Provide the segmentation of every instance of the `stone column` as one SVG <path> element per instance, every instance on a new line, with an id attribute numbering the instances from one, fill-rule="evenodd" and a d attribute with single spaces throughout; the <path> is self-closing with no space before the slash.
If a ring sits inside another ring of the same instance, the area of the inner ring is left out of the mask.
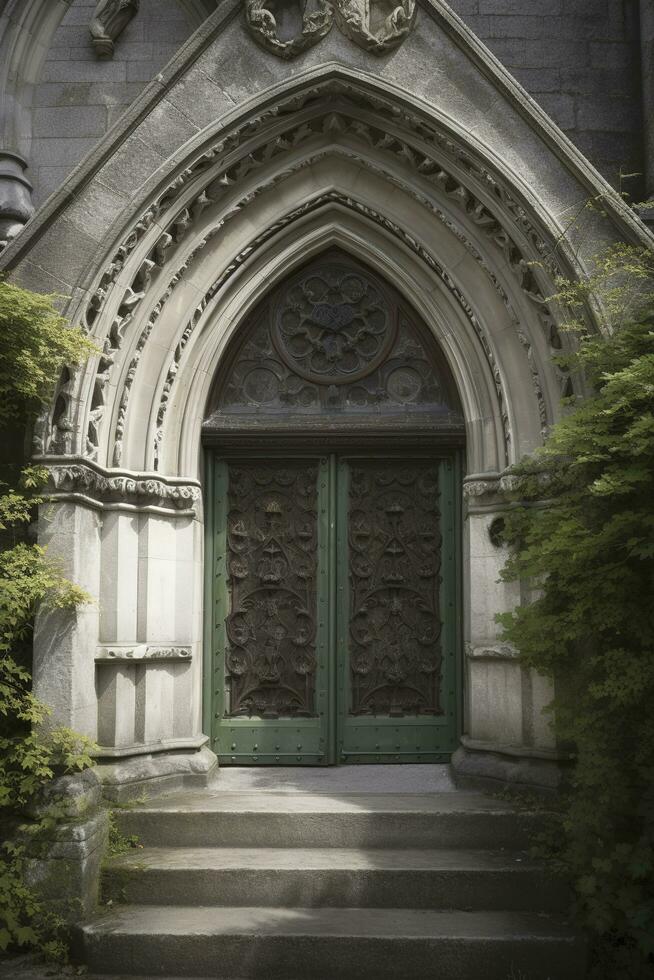
<path id="1" fill-rule="evenodd" d="M 31 195 L 32 185 L 25 175 L 27 161 L 19 154 L 6 150 L 0 150 L 0 253 L 7 245 L 22 229 L 34 212 Z"/>
<path id="2" fill-rule="evenodd" d="M 65 724 L 93 738 L 98 744 L 99 763 L 96 770 L 108 797 L 119 799 L 154 791 L 204 779 L 216 765 L 216 757 L 206 746 L 208 739 L 202 732 L 202 529 L 199 485 L 185 481 L 103 468 L 85 459 L 47 459 L 51 475 L 50 499 L 42 508 L 40 539 L 68 576 L 92 595 L 93 602 L 72 612 L 43 613 L 38 619 L 34 651 L 35 692 L 52 707 L 54 723 Z"/>
<path id="3" fill-rule="evenodd" d="M 520 663 L 517 651 L 501 640 L 502 629 L 495 621 L 496 614 L 514 609 L 525 597 L 520 582 L 501 582 L 500 575 L 508 554 L 499 537 L 503 515 L 507 507 L 500 473 L 467 476 L 464 481 L 464 495 L 466 503 L 464 545 L 465 589 L 468 613 L 465 631 L 465 713 L 462 743 L 451 761 L 458 784 L 497 787 L 507 784 L 542 790 L 554 789 L 560 781 L 559 755 L 548 719 L 543 710 L 552 698 L 553 690 L 550 681 Z"/>

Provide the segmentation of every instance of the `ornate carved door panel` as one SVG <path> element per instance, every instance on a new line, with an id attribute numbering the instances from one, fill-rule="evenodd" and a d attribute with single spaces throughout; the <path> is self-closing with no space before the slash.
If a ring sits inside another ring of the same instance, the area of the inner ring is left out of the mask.
<path id="1" fill-rule="evenodd" d="M 213 632 L 214 745 L 223 762 L 303 763 L 312 764 L 327 762 L 327 631 L 324 610 L 326 595 L 321 580 L 327 576 L 327 525 L 325 514 L 327 463 L 312 459 L 249 459 L 215 460 L 213 472 L 216 518 L 213 555 L 216 580 Z"/>
<path id="2" fill-rule="evenodd" d="M 337 654 L 339 683 L 338 742 L 341 762 L 400 761 L 431 761 L 452 751 L 455 732 L 456 700 L 456 660 L 454 500 L 453 460 L 393 457 L 389 458 L 342 460 L 339 465 L 338 549 L 338 637 Z"/>
<path id="3" fill-rule="evenodd" d="M 455 685 L 457 629 L 455 615 L 454 478 L 452 458 L 351 456 L 339 459 L 333 455 L 321 458 L 215 458 L 212 471 L 215 523 L 213 563 L 214 575 L 212 742 L 223 764 L 327 764 L 337 762 L 426 761 L 447 759 L 454 746 L 456 706 Z"/>
<path id="4" fill-rule="evenodd" d="M 455 745 L 456 584 L 454 534 L 454 460 L 464 441 L 464 415 L 450 367 L 432 332 L 390 283 L 351 255 L 335 248 L 313 257 L 268 292 L 236 332 L 213 383 L 203 424 L 203 442 L 217 453 L 209 465 L 208 514 L 214 523 L 207 548 L 214 553 L 206 603 L 213 606 L 208 643 L 213 651 L 205 714 L 211 721 L 212 745 L 224 763 L 317 764 L 345 762 L 445 760 Z"/>

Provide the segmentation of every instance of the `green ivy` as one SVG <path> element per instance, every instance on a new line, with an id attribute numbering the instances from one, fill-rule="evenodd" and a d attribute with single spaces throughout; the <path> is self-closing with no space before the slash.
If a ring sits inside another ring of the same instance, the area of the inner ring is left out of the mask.
<path id="1" fill-rule="evenodd" d="M 90 600 L 84 591 L 66 579 L 44 549 L 30 541 L 28 531 L 48 475 L 45 467 L 26 465 L 21 458 L 3 459 L 0 483 L 0 531 L 3 548 L 0 552 L 0 821 L 3 833 L 0 848 L 0 951 L 14 946 L 37 948 L 55 960 L 66 958 L 66 932 L 64 920 L 39 898 L 28 882 L 30 865 L 62 816 L 62 805 L 52 798 L 46 803 L 46 789 L 56 776 L 88 768 L 93 763 L 90 740 L 68 729 L 49 725 L 47 707 L 33 695 L 28 667 L 33 619 L 37 607 L 68 610 Z M 50 397 L 62 367 L 82 362 L 96 348 L 79 330 L 70 326 L 56 311 L 53 297 L 40 296 L 0 281 L 0 437 L 6 445 L 21 444 L 35 416 Z"/>
<path id="2" fill-rule="evenodd" d="M 0 281 L 0 428 L 12 422 L 21 425 L 47 402 L 58 377 L 64 365 L 80 363 L 97 350 L 93 342 L 77 328 L 70 325 L 56 310 L 55 303 L 60 297 L 36 294 L 9 283 Z"/>
<path id="3" fill-rule="evenodd" d="M 568 365 L 586 377 L 592 394 L 572 403 L 539 452 L 513 469 L 514 508 L 507 517 L 505 537 L 513 549 L 502 576 L 508 580 L 531 580 L 537 588 L 535 600 L 499 617 L 507 640 L 517 647 L 525 664 L 554 679 L 553 721 L 560 745 L 570 748 L 575 762 L 549 849 L 554 863 L 572 880 L 578 917 L 594 938 L 594 977 L 640 980 L 654 976 L 654 516 L 654 298 L 652 253 L 621 245 L 603 254 L 588 282 L 562 283 L 560 297 L 573 309 L 570 327 L 579 331 L 578 349 Z M 613 332 L 606 337 L 588 336 L 574 317 L 590 294 L 599 296 Z"/>

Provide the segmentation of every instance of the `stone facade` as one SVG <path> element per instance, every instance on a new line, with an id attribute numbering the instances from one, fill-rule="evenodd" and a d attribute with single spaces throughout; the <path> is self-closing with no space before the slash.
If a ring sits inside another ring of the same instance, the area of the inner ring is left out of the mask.
<path id="1" fill-rule="evenodd" d="M 392 283 L 430 328 L 456 382 L 465 418 L 461 606 L 462 744 L 454 760 L 464 778 L 555 784 L 560 755 L 542 713 L 552 690 L 501 643 L 494 615 L 529 597 L 526 588 L 498 582 L 504 555 L 492 528 L 506 506 L 504 469 L 540 445 L 573 382 L 552 360 L 567 340 L 559 329 L 563 313 L 548 301 L 557 276 L 586 272 L 598 245 L 619 241 L 653 243 L 647 230 L 591 165 L 596 162 L 611 179 L 619 163 L 631 170 L 642 151 L 634 70 L 639 37 L 628 4 L 581 4 L 547 0 L 533 14 L 507 0 L 459 0 L 460 19 L 440 0 L 395 6 L 379 21 L 354 0 L 321 7 L 305 21 L 277 22 L 262 1 L 225 0 L 212 14 L 199 1 L 181 6 L 143 1 L 99 59 L 86 30 L 98 4 L 61 2 L 57 17 L 29 22 L 29 5 L 5 4 L 5 44 L 13 28 L 41 37 L 40 68 L 28 85 L 5 85 L 7 149 L 17 140 L 37 176 L 37 200 L 56 190 L 4 252 L 3 268 L 25 287 L 67 295 L 66 314 L 95 338 L 102 353 L 78 371 L 64 370 L 53 402 L 36 426 L 34 453 L 51 470 L 51 486 L 41 514 L 41 540 L 98 602 L 77 612 L 39 617 L 35 641 L 35 689 L 52 705 L 56 719 L 91 736 L 99 743 L 99 775 L 112 798 L 205 777 L 216 761 L 207 743 L 207 679 L 202 430 L 214 377 L 239 326 L 268 290 L 311 257 L 338 246 Z M 570 218 L 586 199 L 600 195 L 604 206 L 570 228 Z M 27 188 L 20 161 L 0 185 Z M 193 16 L 201 26 L 164 68 L 163 62 L 190 30 Z M 534 102 L 516 82 L 515 74 L 539 99 Z"/>
<path id="2" fill-rule="evenodd" d="M 89 29 L 98 0 L 62 0 L 35 33 L 36 52 L 20 42 L 19 30 L 28 29 L 27 4 L 5 3 L 0 24 L 0 39 L 8 64 L 20 76 L 5 87 L 3 149 L 22 155 L 30 163 L 27 177 L 33 186 L 36 207 L 63 183 L 73 168 L 97 143 L 150 80 L 154 78 L 215 5 L 215 0 L 143 0 L 120 34 L 110 60 L 99 61 Z M 642 175 L 645 167 L 640 42 L 648 28 L 641 31 L 637 0 L 552 0 L 519 4 L 512 0 L 456 0 L 450 6 L 611 183 L 638 200 L 645 196 Z M 650 60 L 645 54 L 642 60 L 645 71 Z"/>
<path id="3" fill-rule="evenodd" d="M 451 6 L 503 64 L 609 181 L 639 200 L 643 192 L 642 181 L 637 178 L 620 179 L 620 174 L 643 173 L 642 105 L 639 44 L 640 32 L 637 3 L 619 0 L 552 0 L 517 4 L 511 0 L 454 0 Z"/>

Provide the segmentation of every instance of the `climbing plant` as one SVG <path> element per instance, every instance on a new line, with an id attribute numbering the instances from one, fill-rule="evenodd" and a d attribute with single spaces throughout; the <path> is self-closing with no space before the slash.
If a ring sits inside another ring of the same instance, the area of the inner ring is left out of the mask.
<path id="1" fill-rule="evenodd" d="M 654 976 L 654 633 L 654 256 L 647 250 L 621 244 L 598 255 L 592 275 L 582 282 L 560 281 L 558 298 L 572 310 L 567 328 L 577 335 L 576 353 L 567 358 L 568 366 L 584 377 L 590 394 L 569 401 L 566 412 L 538 453 L 513 468 L 514 509 L 509 512 L 504 536 L 513 549 L 502 576 L 507 580 L 530 579 L 536 588 L 535 600 L 499 617 L 507 639 L 520 650 L 523 663 L 554 679 L 556 695 L 550 707 L 559 743 L 571 751 L 574 763 L 550 844 L 550 857 L 573 884 L 577 914 L 594 939 L 594 977 L 640 980 Z M 591 298 L 604 315 L 607 331 L 602 337 L 586 333 L 582 310 Z"/>
<path id="2" fill-rule="evenodd" d="M 35 893 L 28 883 L 30 862 L 58 816 L 58 804 L 51 800 L 46 806 L 44 790 L 58 774 L 82 770 L 92 764 L 89 741 L 71 730 L 48 725 L 48 709 L 32 694 L 29 667 L 32 624 L 37 604 L 53 609 L 71 608 L 89 600 L 85 592 L 65 578 L 44 549 L 31 541 L 29 530 L 48 472 L 41 466 L 26 465 L 22 458 L 25 436 L 36 414 L 49 398 L 62 365 L 82 362 L 96 348 L 79 330 L 70 326 L 56 311 L 53 297 L 40 296 L 0 281 L 0 442 L 10 450 L 1 461 L 0 482 L 0 823 L 0 951 L 14 945 L 37 947 L 55 959 L 65 956 L 64 923 Z"/>

